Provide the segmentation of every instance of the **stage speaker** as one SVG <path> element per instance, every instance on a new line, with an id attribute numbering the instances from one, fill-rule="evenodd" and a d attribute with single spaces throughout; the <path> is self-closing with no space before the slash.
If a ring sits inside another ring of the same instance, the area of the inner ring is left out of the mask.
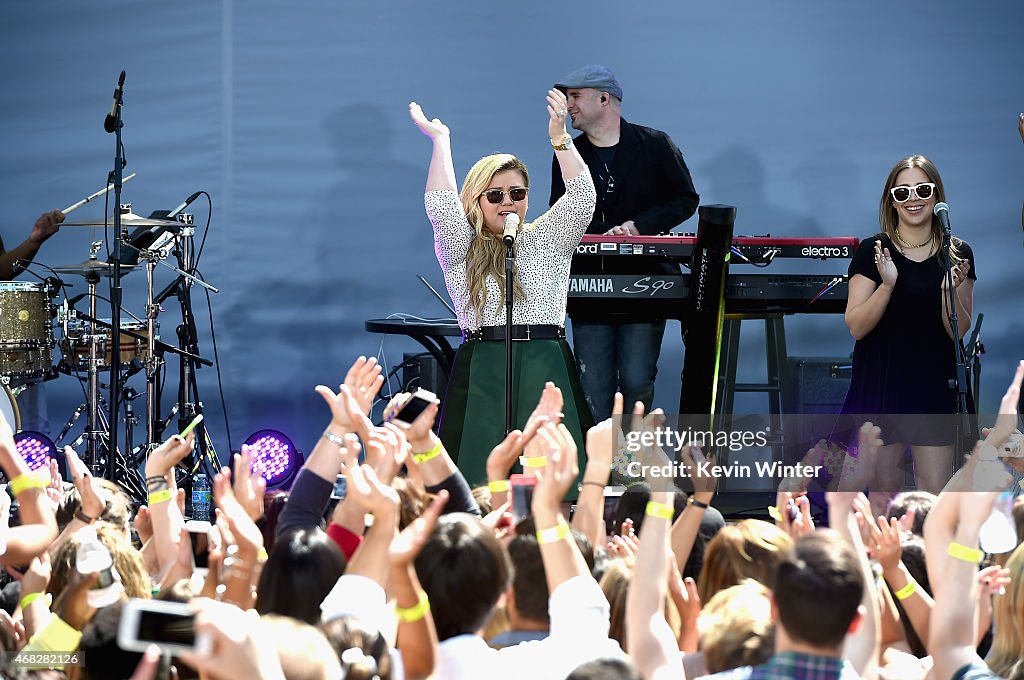
<path id="1" fill-rule="evenodd" d="M 787 392 L 786 414 L 834 414 L 839 412 L 844 402 L 851 380 L 852 360 L 848 357 L 790 357 L 788 375 L 791 384 Z"/>
<path id="2" fill-rule="evenodd" d="M 416 354 L 407 353 L 403 354 L 403 367 L 401 377 L 403 391 L 413 391 L 421 387 L 434 393 L 443 399 L 447 386 L 447 380 L 438 362 L 431 354 L 425 352 Z"/>

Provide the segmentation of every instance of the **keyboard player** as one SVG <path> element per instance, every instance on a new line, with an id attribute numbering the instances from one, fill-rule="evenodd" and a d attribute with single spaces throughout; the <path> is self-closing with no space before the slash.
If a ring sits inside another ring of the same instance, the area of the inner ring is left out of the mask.
<path id="1" fill-rule="evenodd" d="M 693 215 L 700 201 L 680 150 L 665 132 L 627 122 L 621 115 L 622 89 L 614 74 L 604 66 L 592 65 L 579 68 L 555 86 L 566 93 L 572 126 L 582 132 L 573 142 L 590 169 L 597 191 L 597 206 L 587 234 L 654 235 L 667 232 Z M 622 390 L 627 406 L 642 400 L 647 410 L 651 408 L 658 362 L 666 319 L 628 313 L 624 308 L 611 311 L 601 300 L 569 299 L 568 311 L 572 324 L 575 354 L 584 391 L 597 422 L 609 417 L 615 390 Z M 574 258 L 572 274 L 680 274 L 679 266 L 664 258 L 644 257 L 640 258 Z M 550 205 L 565 193 L 557 159 L 553 161 Z"/>

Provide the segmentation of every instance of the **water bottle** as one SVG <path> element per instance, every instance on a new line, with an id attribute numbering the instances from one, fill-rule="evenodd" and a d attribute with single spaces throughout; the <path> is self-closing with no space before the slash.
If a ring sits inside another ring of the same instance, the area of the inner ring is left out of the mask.
<path id="1" fill-rule="evenodd" d="M 205 521 L 209 521 L 210 519 L 212 493 L 209 481 L 205 474 L 201 473 L 194 477 L 191 494 L 192 518 L 196 520 Z"/>
<path id="2" fill-rule="evenodd" d="M 1013 496 L 1005 491 L 996 498 L 989 516 L 980 528 L 979 537 L 980 548 L 988 554 L 998 554 L 1011 551 L 1017 546 L 1017 536 L 1016 525 L 1012 516 Z M 1008 474 L 1008 469 L 999 459 L 994 447 L 984 446 L 978 452 L 979 459 L 974 474 L 976 488 L 990 488 Z"/>
<path id="3" fill-rule="evenodd" d="M 95 530 L 92 526 L 86 526 L 78 532 L 77 539 L 79 543 L 76 554 L 76 569 L 83 574 L 98 572 L 99 578 L 87 595 L 87 601 L 89 606 L 97 609 L 111 605 L 120 599 L 124 591 L 122 581 L 113 563 L 111 554 L 99 539 Z"/>

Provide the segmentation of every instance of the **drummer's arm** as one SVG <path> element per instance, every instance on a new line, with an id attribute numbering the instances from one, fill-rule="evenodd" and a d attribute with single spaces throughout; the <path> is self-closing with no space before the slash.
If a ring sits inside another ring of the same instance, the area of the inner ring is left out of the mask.
<path id="1" fill-rule="evenodd" d="M 29 236 L 26 240 L 13 249 L 0 254 L 0 280 L 10 280 L 22 272 L 25 267 L 22 261 L 31 261 L 35 256 L 43 242 L 59 230 L 59 225 L 64 219 L 64 214 L 59 210 L 53 210 L 43 214 L 37 219 Z"/>

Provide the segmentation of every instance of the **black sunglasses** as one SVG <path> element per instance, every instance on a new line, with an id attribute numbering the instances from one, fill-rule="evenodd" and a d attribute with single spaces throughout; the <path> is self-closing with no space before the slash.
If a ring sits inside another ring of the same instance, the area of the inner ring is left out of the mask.
<path id="1" fill-rule="evenodd" d="M 506 194 L 506 192 L 513 202 L 519 202 L 525 199 L 528 193 L 528 188 L 521 187 L 511 188 L 508 192 L 500 189 L 495 189 L 487 190 L 482 194 L 490 204 L 498 204 L 502 203 Z"/>

